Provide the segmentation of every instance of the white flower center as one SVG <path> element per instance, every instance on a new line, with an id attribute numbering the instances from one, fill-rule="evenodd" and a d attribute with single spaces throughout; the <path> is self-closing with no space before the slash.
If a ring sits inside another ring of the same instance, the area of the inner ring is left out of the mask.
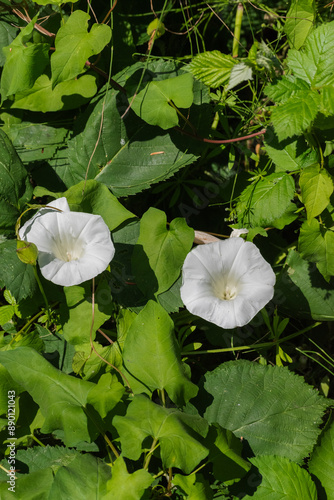
<path id="1" fill-rule="evenodd" d="M 55 241 L 53 252 L 56 258 L 65 262 L 77 260 L 81 258 L 84 252 L 85 245 L 81 242 L 77 240 L 65 241 L 67 242 L 59 241 Z"/>
<path id="2" fill-rule="evenodd" d="M 214 287 L 213 285 L 215 296 L 221 300 L 234 300 L 236 297 L 238 293 L 238 289 L 237 285 L 234 281 L 233 279 L 229 278 L 228 282 L 224 276 L 214 282 Z"/>

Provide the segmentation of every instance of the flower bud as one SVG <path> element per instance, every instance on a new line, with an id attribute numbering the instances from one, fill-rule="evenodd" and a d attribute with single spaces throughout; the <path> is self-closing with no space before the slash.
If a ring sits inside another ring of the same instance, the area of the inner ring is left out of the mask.
<path id="1" fill-rule="evenodd" d="M 38 250 L 36 245 L 34 243 L 30 243 L 22 240 L 17 240 L 17 249 L 16 251 L 19 259 L 23 262 L 27 264 L 36 265 L 37 258 L 38 254 Z"/>

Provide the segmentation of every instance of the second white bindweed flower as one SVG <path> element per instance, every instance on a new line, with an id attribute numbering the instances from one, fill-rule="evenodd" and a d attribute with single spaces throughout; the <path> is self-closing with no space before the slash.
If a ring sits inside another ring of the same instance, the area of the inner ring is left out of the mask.
<path id="1" fill-rule="evenodd" d="M 44 208 L 40 209 L 31 219 L 27 221 L 19 231 L 20 239 L 35 244 L 38 250 L 38 261 L 42 275 L 53 283 L 64 286 L 71 286 L 79 284 L 96 276 L 105 270 L 114 256 L 115 250 L 108 227 L 101 216 L 80 212 L 71 212 L 66 198 L 60 198 L 52 202 Z"/>
<path id="2" fill-rule="evenodd" d="M 223 241 L 219 241 L 195 247 L 186 257 L 182 270 L 183 278 L 181 290 L 181 297 L 186 308 L 192 313 L 225 329 L 229 329 L 246 325 L 272 298 L 274 293 L 275 275 L 269 263 L 263 258 L 258 249 L 253 243 L 244 241 L 241 237 L 234 237 Z"/>

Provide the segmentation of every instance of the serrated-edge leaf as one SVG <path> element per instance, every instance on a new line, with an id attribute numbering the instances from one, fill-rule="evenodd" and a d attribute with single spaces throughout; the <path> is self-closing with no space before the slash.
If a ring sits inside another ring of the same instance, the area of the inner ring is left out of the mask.
<path id="1" fill-rule="evenodd" d="M 209 87 L 216 88 L 227 84 L 229 80 L 232 68 L 237 64 L 237 61 L 230 56 L 222 53 L 217 50 L 210 51 L 199 54 L 194 57 L 188 68 L 195 78 L 200 80 Z"/>

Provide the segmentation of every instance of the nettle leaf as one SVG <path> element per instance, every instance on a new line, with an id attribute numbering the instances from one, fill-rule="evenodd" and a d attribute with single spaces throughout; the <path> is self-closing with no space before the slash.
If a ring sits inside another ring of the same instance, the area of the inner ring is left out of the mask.
<path id="1" fill-rule="evenodd" d="M 299 135 L 310 126 L 317 115 L 321 100 L 321 98 L 318 92 L 312 89 L 298 92 L 298 95 L 290 98 L 285 103 L 273 108 L 271 119 L 279 140 L 283 140 L 294 135 Z"/>
<path id="2" fill-rule="evenodd" d="M 173 485 L 179 486 L 186 497 L 183 497 L 193 500 L 211 500 L 213 497 L 213 490 L 210 486 L 209 482 L 200 474 L 192 474 L 188 476 L 184 476 L 176 473 L 173 477 Z"/>
<path id="3" fill-rule="evenodd" d="M 69 109 L 75 109 L 86 103 L 88 99 L 94 96 L 97 90 L 96 79 L 96 75 L 83 75 L 77 79 L 61 82 L 52 89 L 52 83 L 48 76 L 43 73 L 35 82 L 32 88 L 16 94 L 15 99 L 10 108 L 19 109 L 26 109 L 31 111 L 52 112 Z"/>
<path id="4" fill-rule="evenodd" d="M 249 459 L 259 470 L 262 477 L 262 481 L 255 493 L 251 496 L 246 495 L 245 499 L 264 500 L 294 500 L 298 499 L 309 500 L 318 500 L 316 487 L 307 471 L 286 458 L 277 456 L 266 456 L 264 457 L 256 457 Z"/>
<path id="5" fill-rule="evenodd" d="M 309 148 L 303 136 L 297 138 L 289 139 L 282 141 L 278 141 L 277 137 L 271 129 L 267 133 L 265 136 L 265 150 L 268 155 L 273 161 L 275 165 L 275 172 L 289 172 L 308 167 L 317 162 L 317 153 Z"/>
<path id="6" fill-rule="evenodd" d="M 119 434 L 122 447 L 122 455 L 133 460 L 138 460 L 143 452 L 142 443 L 149 436 L 160 443 L 159 450 L 164 467 L 178 467 L 188 475 L 208 454 L 208 450 L 201 442 L 207 431 L 207 423 L 201 417 L 184 413 L 174 408 L 170 409 L 164 408 L 152 402 L 145 395 L 136 395 L 128 408 L 126 416 L 115 416 L 112 422 Z"/>
<path id="7" fill-rule="evenodd" d="M 189 108 L 193 102 L 193 77 L 188 73 L 176 77 L 160 81 L 152 81 L 137 95 L 132 103 L 132 109 L 138 116 L 151 125 L 157 125 L 165 130 L 173 127 L 179 125 L 179 119 L 178 114 L 174 106 L 181 108 Z"/>
<path id="8" fill-rule="evenodd" d="M 114 230 L 124 222 L 129 219 L 137 218 L 136 216 L 125 208 L 109 190 L 105 185 L 93 180 L 86 180 L 88 181 L 83 181 L 68 189 L 64 194 L 70 206 L 71 210 L 76 211 L 83 211 L 89 213 L 100 215 L 108 226 L 111 232 Z"/>
<path id="9" fill-rule="evenodd" d="M 194 231 L 187 224 L 183 218 L 175 218 L 167 228 L 167 215 L 162 211 L 151 207 L 143 216 L 140 223 L 140 234 L 134 250 L 132 261 L 132 266 L 136 282 L 140 289 L 149 296 L 162 293 L 169 289 L 179 276 L 181 268 L 185 258 L 192 246 L 194 238 Z"/>
<path id="10" fill-rule="evenodd" d="M 310 88 L 308 83 L 303 80 L 298 78 L 293 75 L 287 75 L 277 80 L 275 84 L 268 85 L 264 88 L 265 92 L 272 101 L 279 103 L 283 103 L 287 101 L 291 98 L 297 96 L 304 95 L 305 91 L 309 91 Z"/>
<path id="11" fill-rule="evenodd" d="M 294 196 L 295 185 L 292 177 L 283 173 L 273 173 L 263 178 L 248 186 L 241 194 L 236 208 L 239 219 L 242 223 L 242 225 L 247 224 L 253 227 L 259 226 L 264 227 L 272 224 L 278 219 L 283 216 L 292 205 L 291 201 Z"/>
<path id="12" fill-rule="evenodd" d="M 216 88 L 228 84 L 230 77 L 232 68 L 237 64 L 237 61 L 231 56 L 224 54 L 217 50 L 205 52 L 194 57 L 188 67 L 193 76 L 201 81 L 209 87 Z"/>
<path id="13" fill-rule="evenodd" d="M 316 9 L 314 0 L 293 0 L 286 16 L 286 21 L 284 26 L 284 30 L 286 34 L 291 47 L 297 50 L 301 48 L 313 27 L 313 23 L 315 19 Z"/>
<path id="14" fill-rule="evenodd" d="M 111 28 L 105 24 L 94 24 L 88 33 L 88 23 L 90 16 L 86 13 L 80 10 L 76 10 L 70 16 L 64 26 L 60 27 L 55 38 L 55 52 L 51 55 L 52 86 L 55 87 L 58 83 L 70 80 L 84 71 L 85 63 L 89 57 L 99 54 L 110 41 L 111 37 Z"/>
<path id="15" fill-rule="evenodd" d="M 63 331 L 65 339 L 72 344 L 77 345 L 86 343 L 90 341 L 90 332 L 93 318 L 92 309 L 92 293 L 91 282 L 89 281 L 77 286 L 64 287 L 64 291 L 66 299 L 66 305 L 62 304 L 61 309 Z M 94 323 L 92 331 L 92 339 L 94 340 L 97 329 L 101 327 L 110 317 L 112 312 L 112 301 L 110 288 L 105 278 L 102 278 L 98 283 L 95 292 L 94 317 Z"/>
<path id="16" fill-rule="evenodd" d="M 311 262 L 315 262 L 319 270 L 326 280 L 329 281 L 330 276 L 334 276 L 334 232 L 321 227 L 319 221 L 316 219 L 310 219 L 302 224 L 298 241 L 301 257 Z"/>
<path id="17" fill-rule="evenodd" d="M 316 442 L 323 413 L 327 403 L 316 391 L 305 383 L 302 378 L 282 367 L 264 366 L 244 360 L 225 362 L 214 370 L 206 375 L 205 389 L 215 398 L 212 403 L 206 410 L 204 417 L 211 423 L 216 422 L 224 428 L 230 430 L 237 436 L 247 439 L 252 451 L 257 455 L 273 453 L 287 457 L 299 463 L 309 453 Z"/>
<path id="18" fill-rule="evenodd" d="M 315 476 L 320 482 L 325 491 L 327 500 L 332 500 L 334 497 L 334 484 L 332 479 L 334 474 L 334 456 L 333 452 L 334 446 L 334 425 L 332 421 L 330 426 L 323 433 L 319 442 L 314 449 L 309 462 L 308 461 L 309 468 L 309 472 Z"/>
<path id="19" fill-rule="evenodd" d="M 1 180 L 0 187 L 0 228 L 4 234 L 14 233 L 14 229 L 21 210 L 24 206 L 31 199 L 33 189 L 29 181 L 28 174 L 17 154 L 11 142 L 3 131 L 0 128 L 0 176 Z"/>
<path id="20" fill-rule="evenodd" d="M 278 277 L 275 288 L 280 295 L 277 299 L 278 305 L 282 310 L 286 310 L 295 316 L 322 321 L 329 321 L 334 320 L 334 296 L 333 287 L 328 283 L 325 280 L 319 272 L 316 266 L 303 259 L 295 250 L 290 251 L 286 261 L 286 267 Z"/>
<path id="21" fill-rule="evenodd" d="M 2 100 L 9 96 L 32 87 L 35 81 L 43 72 L 49 61 L 49 53 L 50 45 L 46 43 L 30 43 L 28 42 L 32 37 L 33 30 L 38 16 L 35 16 L 29 24 L 19 32 L 18 36 L 13 40 L 11 44 L 3 49 L 6 56 L 6 60 L 1 77 L 1 90 Z"/>
<path id="22" fill-rule="evenodd" d="M 101 500 L 137 500 L 141 498 L 144 492 L 152 483 L 154 479 L 147 470 L 139 469 L 131 474 L 128 473 L 126 465 L 122 456 L 119 456 L 113 464 L 112 469 L 112 477 L 106 484 L 107 493 L 99 499 Z"/>
<path id="23" fill-rule="evenodd" d="M 0 351 L 0 361 L 7 369 L 12 378 L 28 392 L 39 406 L 45 419 L 41 432 L 49 433 L 60 429 L 64 431 L 64 441 L 67 446 L 73 446 L 82 441 L 90 441 L 87 416 L 84 410 L 89 392 L 94 384 L 73 377 L 65 374 L 55 368 L 33 349 L 26 347 L 20 347 L 10 351 Z"/>
<path id="24" fill-rule="evenodd" d="M 325 85 L 332 85 L 334 82 L 334 75 L 331 69 L 334 64 L 334 21 L 322 24 L 311 33 L 307 38 L 304 49 L 300 50 L 291 49 L 288 54 L 287 63 L 295 76 L 307 82 L 314 88 L 321 87 Z"/>
<path id="25" fill-rule="evenodd" d="M 326 86 L 321 89 L 321 104 L 320 111 L 326 116 L 330 116 L 334 115 L 334 86 Z"/>
<path id="26" fill-rule="evenodd" d="M 150 395 L 155 389 L 166 390 L 171 400 L 180 407 L 197 394 L 198 389 L 189 379 L 182 363 L 179 349 L 175 339 L 173 322 L 162 306 L 150 300 L 144 308 L 133 321 L 125 339 L 123 350 L 123 362 L 127 378 L 132 389 L 136 394 L 144 392 Z"/>
<path id="27" fill-rule="evenodd" d="M 332 194 L 334 189 L 332 178 L 328 173 L 326 169 L 321 169 L 319 167 L 310 167 L 304 170 L 303 171 L 300 177 L 300 184 L 302 200 L 305 205 L 308 221 L 322 213 L 324 209 L 328 206 Z"/>
<path id="28" fill-rule="evenodd" d="M 16 240 L 8 240 L 0 244 L 0 283 L 1 287 L 6 287 L 12 294 L 18 302 L 28 297 L 32 297 L 38 288 L 32 266 L 23 263 L 18 257 L 16 252 L 17 246 Z"/>

